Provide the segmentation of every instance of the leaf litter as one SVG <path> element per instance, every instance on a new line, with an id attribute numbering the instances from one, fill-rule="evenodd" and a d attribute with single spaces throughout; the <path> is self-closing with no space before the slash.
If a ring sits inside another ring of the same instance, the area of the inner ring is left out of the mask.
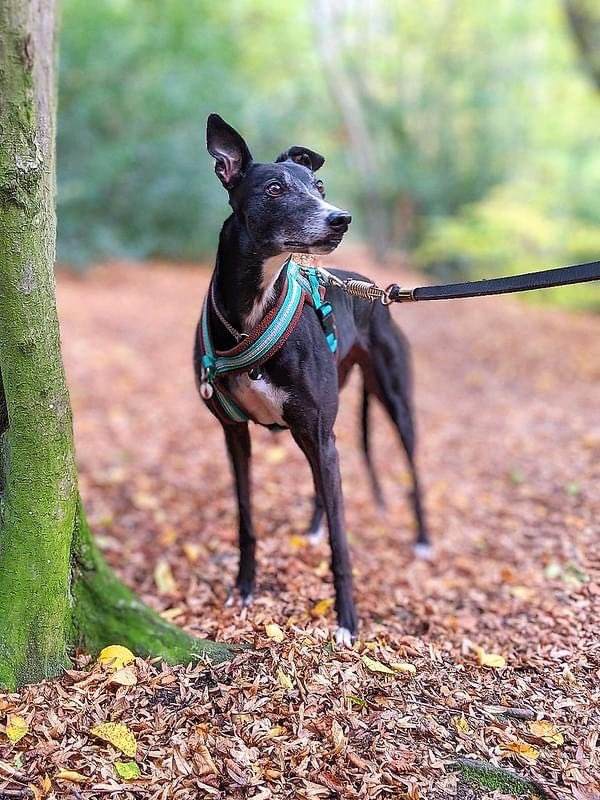
<path id="1" fill-rule="evenodd" d="M 235 511 L 220 427 L 200 406 L 189 365 L 189 342 L 209 273 L 162 265 L 139 270 L 116 266 L 98 268 L 82 280 L 59 275 L 59 301 L 66 363 L 73 398 L 82 493 L 102 549 L 111 566 L 152 606 L 194 634 L 253 645 L 227 664 L 171 667 L 154 658 L 104 667 L 82 652 L 61 678 L 0 696 L 0 793 L 26 791 L 36 799 L 57 796 L 167 799 L 368 798 L 463 798 L 453 763 L 464 758 L 509 768 L 545 787 L 549 796 L 594 800 L 599 796 L 600 607 L 600 431 L 592 389 L 600 378 L 600 320 L 501 299 L 393 309 L 414 345 L 421 466 L 435 551 L 433 562 L 413 561 L 410 550 L 413 533 L 404 458 L 380 409 L 373 408 L 373 447 L 389 504 L 385 519 L 374 508 L 356 443 L 360 380 L 350 379 L 337 428 L 362 637 L 352 650 L 337 650 L 330 635 L 334 617 L 327 542 L 310 548 L 303 535 L 311 510 L 312 482 L 303 458 L 286 436 L 253 431 L 256 528 L 258 532 L 258 587 L 253 607 L 243 610 L 223 606 L 235 578 L 237 555 Z M 90 732 L 107 724 L 120 726 L 129 753 Z M 388 283 L 391 273 L 378 272 L 358 253 L 349 255 L 349 266 Z M 11 741 L 15 716 L 28 726 L 20 741 Z M 577 493 L 563 489 L 576 481 Z"/>

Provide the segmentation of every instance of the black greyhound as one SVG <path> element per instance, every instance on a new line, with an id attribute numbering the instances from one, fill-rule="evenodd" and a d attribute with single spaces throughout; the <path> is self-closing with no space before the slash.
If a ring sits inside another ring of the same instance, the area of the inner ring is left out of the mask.
<path id="1" fill-rule="evenodd" d="M 353 598 L 351 561 L 346 536 L 338 456 L 333 429 L 338 410 L 338 394 L 354 364 L 359 364 L 364 380 L 363 419 L 363 446 L 371 475 L 366 422 L 369 394 L 377 396 L 396 427 L 408 458 L 413 487 L 412 495 L 418 531 L 415 551 L 424 556 L 429 546 L 414 458 L 415 438 L 411 398 L 410 354 L 407 341 L 393 322 L 386 305 L 353 298 L 337 288 L 329 288 L 326 293 L 335 311 L 339 349 L 335 356 L 329 349 L 319 318 L 311 306 L 304 306 L 299 322 L 281 349 L 256 371 L 223 378 L 223 387 L 238 405 L 259 424 L 288 428 L 310 463 L 316 490 L 314 510 L 309 533 L 315 535 L 322 529 L 323 513 L 327 516 L 338 625 L 335 641 L 349 647 L 357 631 L 357 617 Z M 296 146 L 281 154 L 274 163 L 255 163 L 243 138 L 218 115 L 210 114 L 207 126 L 207 149 L 215 160 L 215 172 L 228 193 L 232 213 L 222 227 L 213 278 L 212 301 L 208 306 L 208 322 L 214 347 L 219 351 L 234 347 L 240 335 L 254 330 L 274 303 L 285 277 L 281 270 L 289 252 L 327 254 L 337 248 L 351 221 L 350 214 L 325 202 L 323 184 L 315 175 L 325 159 L 310 149 Z M 239 514 L 240 563 L 236 584 L 243 604 L 250 602 L 255 582 L 255 535 L 252 522 L 250 495 L 250 437 L 247 422 L 228 421 L 221 418 L 236 485 Z M 202 353 L 197 336 L 194 362 L 199 385 L 202 379 Z M 362 276 L 335 270 L 334 274 L 344 278 Z"/>

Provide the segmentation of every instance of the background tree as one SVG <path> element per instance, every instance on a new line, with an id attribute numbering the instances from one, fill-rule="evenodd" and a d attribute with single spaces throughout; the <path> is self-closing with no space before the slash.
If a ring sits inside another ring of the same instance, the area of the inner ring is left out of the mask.
<path id="1" fill-rule="evenodd" d="M 570 26 L 584 67 L 595 84 L 596 88 L 600 91 L 600 10 L 598 4 L 595 0 L 564 0 L 567 17 Z"/>
<path id="2" fill-rule="evenodd" d="M 55 45 L 55 9 L 52 0 L 5 0 L 0 7 L 0 128 L 3 137 L 0 152 L 0 431 L 0 466 L 3 490 L 0 508 L 0 685 L 10 687 L 55 675 L 69 663 L 69 651 L 78 644 L 93 652 L 112 641 L 126 645 L 138 653 L 161 655 L 173 662 L 187 661 L 204 652 L 217 660 L 230 656 L 228 647 L 193 638 L 168 623 L 142 603 L 112 574 L 93 543 L 78 494 L 70 404 L 61 358 L 53 274 L 55 239 L 54 191 Z"/>

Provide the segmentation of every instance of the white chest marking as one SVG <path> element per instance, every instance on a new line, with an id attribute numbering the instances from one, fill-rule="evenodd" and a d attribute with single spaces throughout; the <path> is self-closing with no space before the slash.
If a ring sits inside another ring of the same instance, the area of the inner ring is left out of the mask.
<path id="1" fill-rule="evenodd" d="M 267 259 L 263 262 L 262 269 L 262 277 L 260 291 L 249 313 L 244 320 L 244 331 L 248 332 L 258 324 L 264 316 L 267 308 L 274 298 L 274 290 L 276 281 L 287 258 L 284 256 L 279 255 Z"/>
<path id="2" fill-rule="evenodd" d="M 256 380 L 251 380 L 246 373 L 240 375 L 232 376 L 229 380 L 230 389 L 236 401 L 245 412 L 249 414 L 257 421 L 266 425 L 277 424 L 282 426 L 286 424 L 283 418 L 283 405 L 289 395 L 285 390 L 277 387 L 263 378 Z"/>

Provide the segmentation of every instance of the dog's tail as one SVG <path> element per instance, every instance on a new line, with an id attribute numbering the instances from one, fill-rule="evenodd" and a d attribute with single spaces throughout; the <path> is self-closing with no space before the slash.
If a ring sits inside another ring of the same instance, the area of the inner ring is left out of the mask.
<path id="1" fill-rule="evenodd" d="M 361 439 L 362 449 L 374 497 L 380 511 L 385 508 L 385 500 L 379 480 L 372 461 L 369 437 L 369 393 L 366 384 L 363 384 L 363 390 L 361 414 Z"/>

